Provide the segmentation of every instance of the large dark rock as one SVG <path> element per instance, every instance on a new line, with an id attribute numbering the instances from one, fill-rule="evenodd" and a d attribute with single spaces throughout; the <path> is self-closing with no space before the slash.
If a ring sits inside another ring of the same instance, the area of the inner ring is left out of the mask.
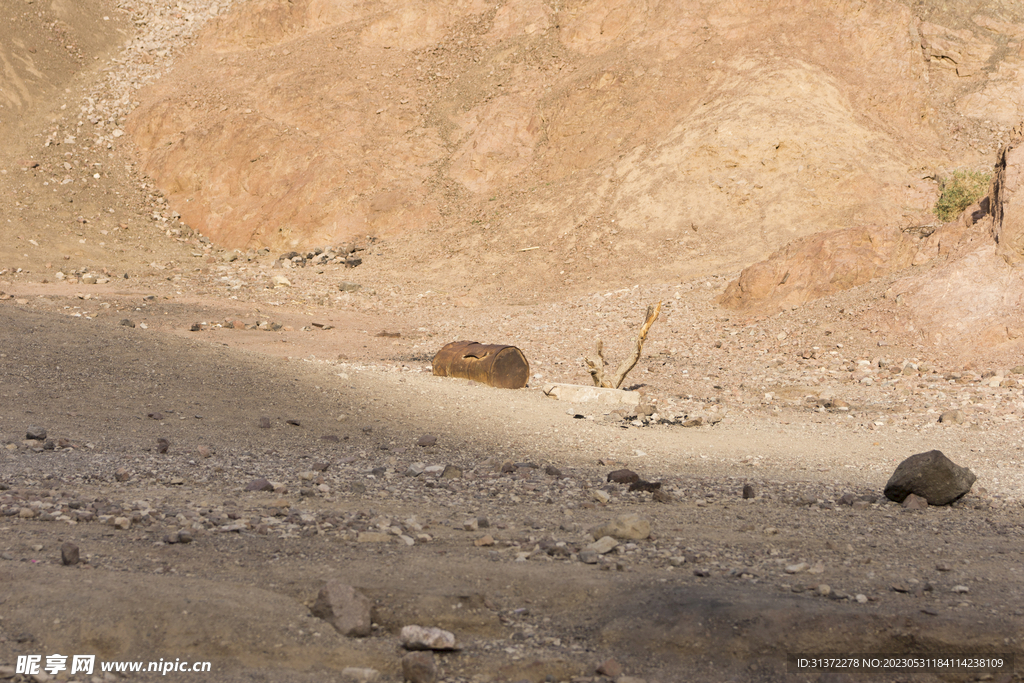
<path id="1" fill-rule="evenodd" d="M 900 463 L 885 487 L 884 494 L 888 499 L 901 503 L 912 493 L 926 499 L 930 505 L 946 505 L 960 498 L 968 492 L 976 479 L 976 475 L 967 468 L 956 465 L 940 451 L 933 450 L 927 452 L 915 454 Z"/>

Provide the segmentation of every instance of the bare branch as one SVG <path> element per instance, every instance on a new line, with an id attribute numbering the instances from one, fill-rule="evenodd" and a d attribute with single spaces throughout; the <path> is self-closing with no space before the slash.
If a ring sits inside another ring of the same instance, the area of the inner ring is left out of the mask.
<path id="1" fill-rule="evenodd" d="M 647 306 L 646 319 L 641 329 L 636 342 L 636 347 L 632 355 L 619 366 L 612 380 L 606 383 L 606 385 L 615 388 L 619 388 L 622 384 L 626 376 L 635 366 L 640 357 L 645 340 L 650 329 L 660 313 L 662 302 L 659 302 L 656 307 L 652 305 Z"/>
<path id="2" fill-rule="evenodd" d="M 587 365 L 595 386 L 601 387 L 605 385 L 603 378 L 604 367 L 606 363 L 603 356 L 603 343 L 598 339 L 595 351 L 596 357 L 585 357 L 584 360 Z"/>

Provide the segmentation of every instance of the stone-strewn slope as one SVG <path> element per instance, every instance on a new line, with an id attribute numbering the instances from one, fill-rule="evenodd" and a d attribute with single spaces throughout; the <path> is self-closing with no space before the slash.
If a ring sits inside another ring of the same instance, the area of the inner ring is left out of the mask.
<path id="1" fill-rule="evenodd" d="M 1023 115 L 1020 102 L 1000 95 L 1021 83 L 1020 10 L 963 3 L 955 12 L 891 2 L 626 2 L 618 0 L 561 3 L 515 0 L 496 6 L 475 0 L 345 3 L 334 0 L 263 0 L 240 5 L 209 28 L 198 51 L 171 76 L 147 91 L 129 123 L 144 163 L 186 222 L 227 247 L 320 245 L 366 235 L 403 236 L 394 248 L 407 251 L 415 269 L 461 253 L 470 258 L 443 262 L 448 280 L 566 284 L 591 279 L 632 281 L 684 277 L 746 266 L 795 238 L 825 230 L 865 225 L 910 226 L 928 223 L 936 173 L 961 165 L 987 165 L 1006 120 Z M 516 248 L 548 247 L 512 261 Z"/>

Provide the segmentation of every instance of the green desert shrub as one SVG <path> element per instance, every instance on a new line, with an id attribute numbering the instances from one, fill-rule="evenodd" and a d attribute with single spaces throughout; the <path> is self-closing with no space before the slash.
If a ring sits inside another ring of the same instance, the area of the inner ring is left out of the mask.
<path id="1" fill-rule="evenodd" d="M 968 207 L 986 195 L 990 186 L 991 174 L 977 171 L 970 171 L 961 169 L 940 180 L 940 195 L 934 208 L 934 212 L 938 218 L 944 222 L 954 219 Z"/>

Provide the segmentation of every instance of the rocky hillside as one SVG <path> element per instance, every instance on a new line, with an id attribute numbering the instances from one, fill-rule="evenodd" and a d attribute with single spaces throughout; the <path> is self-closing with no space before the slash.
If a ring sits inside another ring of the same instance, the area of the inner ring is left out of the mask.
<path id="1" fill-rule="evenodd" d="M 737 270 L 773 252 L 793 239 L 840 228 L 909 228 L 931 224 L 938 178 L 955 168 L 990 168 L 1007 131 L 1024 117 L 1024 8 L 1014 2 L 895 2 L 883 0 L 734 2 L 599 0 L 569 2 L 533 0 L 342 3 L 335 0 L 255 0 L 217 18 L 171 75 L 144 91 L 128 126 L 150 173 L 185 222 L 224 247 L 290 249 L 380 236 L 418 277 L 495 292 L 505 287 L 539 289 L 602 282 L 668 281 Z"/>

